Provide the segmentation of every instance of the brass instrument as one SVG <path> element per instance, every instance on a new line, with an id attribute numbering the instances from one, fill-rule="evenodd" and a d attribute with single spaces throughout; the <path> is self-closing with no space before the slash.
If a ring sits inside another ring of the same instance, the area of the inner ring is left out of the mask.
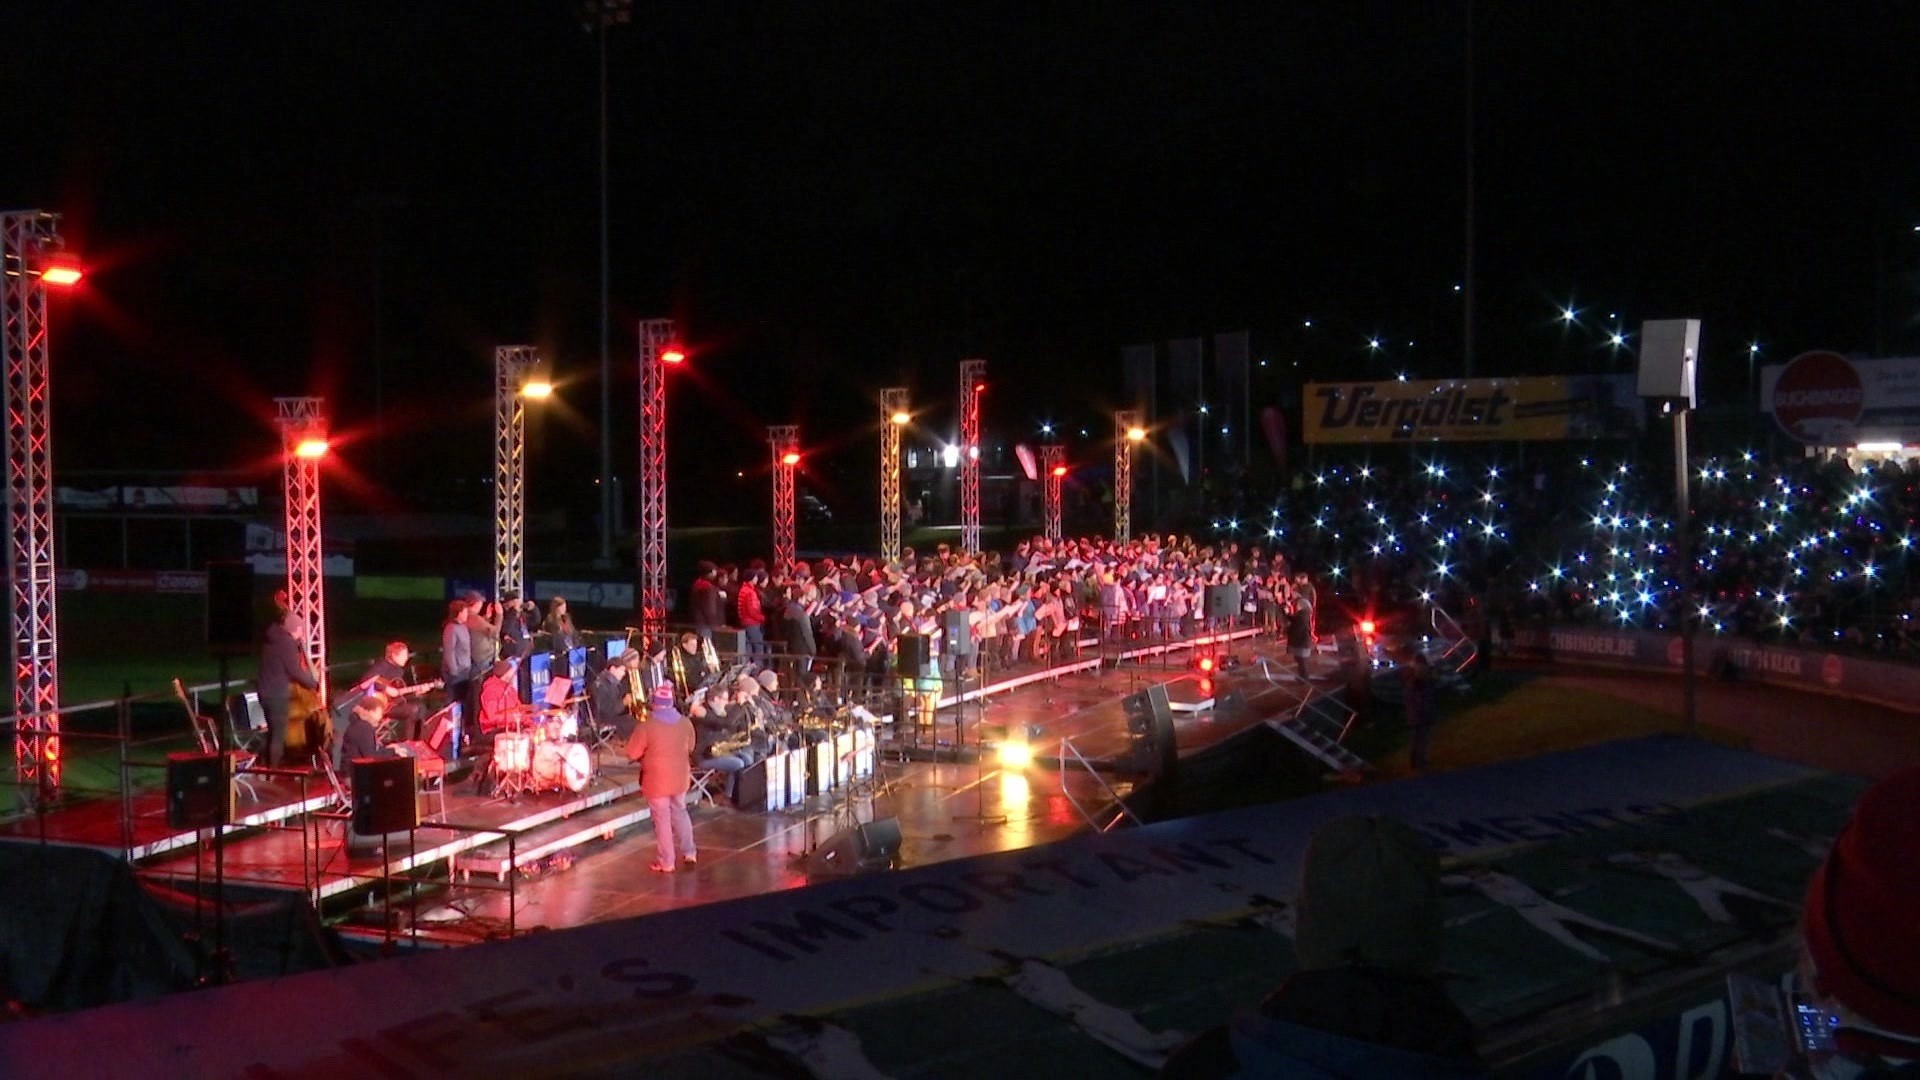
<path id="1" fill-rule="evenodd" d="M 751 735 L 743 735 L 732 738 L 717 741 L 711 745 L 709 752 L 712 757 L 721 757 L 730 755 L 750 747 L 751 743 Z"/>

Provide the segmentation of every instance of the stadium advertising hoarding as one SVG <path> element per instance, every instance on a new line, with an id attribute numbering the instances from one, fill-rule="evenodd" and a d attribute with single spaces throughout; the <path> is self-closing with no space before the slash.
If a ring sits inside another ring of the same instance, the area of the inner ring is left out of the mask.
<path id="1" fill-rule="evenodd" d="M 1822 446 L 1850 446 L 1878 442 L 1908 444 L 1920 443 L 1920 358 L 1851 359 L 1829 350 L 1802 353 L 1784 365 L 1768 365 L 1761 370 L 1760 409 L 1771 415 L 1782 431 L 1801 442 Z"/>
<path id="2" fill-rule="evenodd" d="M 1643 429 L 1645 411 L 1630 374 L 1369 382 L 1308 383 L 1303 392 L 1303 433 L 1308 444 L 1468 441 L 1555 440 L 1636 436 Z"/>

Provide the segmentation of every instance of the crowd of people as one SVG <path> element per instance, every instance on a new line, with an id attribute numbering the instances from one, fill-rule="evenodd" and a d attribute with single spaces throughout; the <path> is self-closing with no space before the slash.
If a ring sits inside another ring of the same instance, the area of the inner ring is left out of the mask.
<path id="1" fill-rule="evenodd" d="M 898 561 L 823 558 L 772 572 L 758 559 L 743 567 L 703 562 L 689 594 L 693 635 L 708 642 L 721 627 L 739 627 L 743 655 L 770 661 L 777 654 L 799 672 L 827 659 L 837 672 L 883 676 L 895 671 L 900 638 L 919 634 L 956 661 L 942 670 L 964 672 L 978 665 L 997 670 L 1074 655 L 1089 638 L 1109 643 L 1176 639 L 1230 624 L 1284 629 L 1302 650 L 1312 643 L 1317 592 L 1307 573 L 1291 567 L 1284 554 L 1231 541 L 1212 548 L 1171 534 L 1121 543 L 1099 538 L 1021 540 L 1011 551 L 969 555 L 944 544 L 927 553 L 906 549 Z M 967 646 L 951 642 L 964 622 Z"/>
<path id="2" fill-rule="evenodd" d="M 1673 630 L 1687 614 L 1706 632 L 1909 656 L 1920 649 L 1920 583 L 1909 564 L 1920 505 L 1920 463 L 1877 462 L 1854 468 L 1838 457 L 1764 457 L 1751 453 L 1697 459 L 1690 464 L 1692 583 L 1683 589 L 1671 466 L 1594 454 L 1516 465 L 1422 451 L 1321 465 L 1301 472 L 1262 518 L 1215 520 L 1218 538 L 1251 537 L 1281 546 L 1336 594 L 1367 610 L 1435 601 L 1455 612 L 1472 612 L 1505 629 L 1566 623 Z"/>

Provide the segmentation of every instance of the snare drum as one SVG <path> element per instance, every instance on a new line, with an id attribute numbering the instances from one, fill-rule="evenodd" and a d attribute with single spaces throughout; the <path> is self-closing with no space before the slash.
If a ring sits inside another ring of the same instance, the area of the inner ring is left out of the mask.
<path id="1" fill-rule="evenodd" d="M 534 759 L 533 752 L 534 741 L 531 735 L 517 732 L 503 732 L 496 736 L 493 755 L 494 767 L 501 773 L 524 773 L 532 768 Z"/>
<path id="2" fill-rule="evenodd" d="M 533 774 L 535 782 L 539 787 L 579 792 L 587 785 L 590 774 L 590 759 L 587 747 L 577 742 L 560 742 L 551 741 L 540 744 L 533 758 Z"/>

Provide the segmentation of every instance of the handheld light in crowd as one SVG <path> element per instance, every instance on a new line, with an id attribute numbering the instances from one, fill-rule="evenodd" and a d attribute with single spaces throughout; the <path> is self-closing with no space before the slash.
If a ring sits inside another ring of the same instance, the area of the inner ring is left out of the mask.
<path id="1" fill-rule="evenodd" d="M 325 438 L 307 437 L 297 443 L 294 452 L 296 457 L 312 460 L 325 456 L 329 450 L 329 443 Z"/>

